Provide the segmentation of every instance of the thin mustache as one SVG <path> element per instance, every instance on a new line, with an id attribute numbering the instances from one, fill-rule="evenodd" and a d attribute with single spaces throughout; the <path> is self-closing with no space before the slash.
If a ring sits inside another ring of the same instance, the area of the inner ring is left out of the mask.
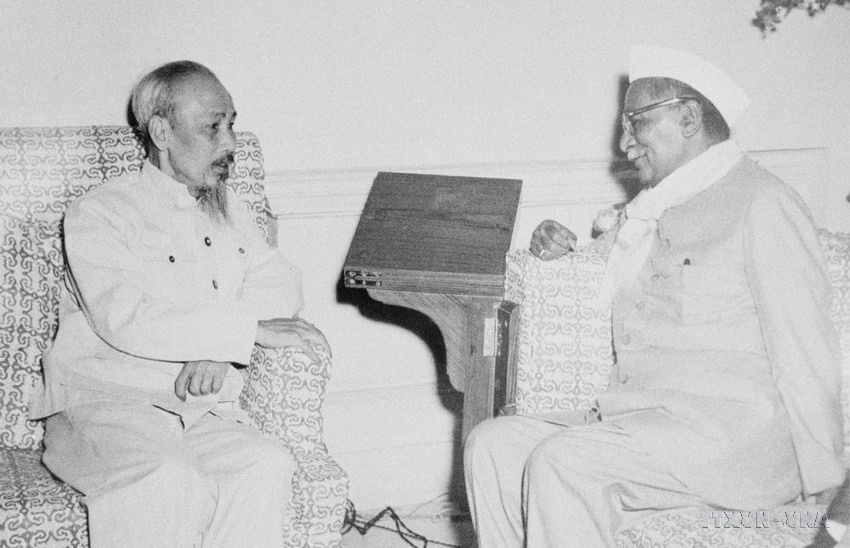
<path id="1" fill-rule="evenodd" d="M 213 165 L 219 167 L 228 167 L 235 162 L 235 158 L 233 153 L 228 153 L 223 156 L 214 162 L 213 161 Z"/>

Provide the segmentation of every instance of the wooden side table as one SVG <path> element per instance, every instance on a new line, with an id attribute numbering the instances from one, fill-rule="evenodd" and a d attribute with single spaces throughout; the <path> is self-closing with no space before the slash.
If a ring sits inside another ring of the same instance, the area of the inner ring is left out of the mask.
<path id="1" fill-rule="evenodd" d="M 372 298 L 383 303 L 411 308 L 429 316 L 439 326 L 445 342 L 448 374 L 452 387 L 464 393 L 463 432 L 464 440 L 475 425 L 494 414 L 494 405 L 502 403 L 493 393 L 505 391 L 504 382 L 497 382 L 495 371 L 499 347 L 499 324 L 511 311 L 501 308 L 504 291 L 505 252 L 509 249 L 522 183 L 517 180 L 381 172 L 376 177 L 359 222 L 344 268 L 345 287 L 366 289 Z"/>

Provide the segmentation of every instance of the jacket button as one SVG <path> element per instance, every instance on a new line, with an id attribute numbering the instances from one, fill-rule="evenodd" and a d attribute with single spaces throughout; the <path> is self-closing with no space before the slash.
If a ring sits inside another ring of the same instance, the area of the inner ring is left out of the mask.
<path id="1" fill-rule="evenodd" d="M 218 289 L 218 285 L 216 280 L 214 279 L 213 278 L 212 283 L 213 288 L 217 290 Z"/>
<path id="2" fill-rule="evenodd" d="M 238 249 L 239 253 L 244 254 L 245 252 L 244 248 L 241 247 Z"/>
<path id="3" fill-rule="evenodd" d="M 169 256 L 169 261 L 172 263 L 174 263 L 176 259 L 174 259 L 176 258 L 172 255 Z"/>
<path id="4" fill-rule="evenodd" d="M 211 239 L 209 237 L 205 237 L 204 242 L 207 246 L 211 246 Z"/>

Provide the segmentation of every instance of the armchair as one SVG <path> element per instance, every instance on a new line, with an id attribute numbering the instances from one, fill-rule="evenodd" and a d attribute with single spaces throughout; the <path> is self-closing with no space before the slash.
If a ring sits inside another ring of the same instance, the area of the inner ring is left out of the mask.
<path id="1" fill-rule="evenodd" d="M 85 508 L 80 494 L 52 476 L 41 463 L 43 423 L 28 420 L 28 402 L 35 383 L 41 382 L 40 358 L 55 333 L 63 267 L 60 220 L 69 202 L 107 179 L 141 168 L 143 152 L 130 127 L 97 126 L 57 128 L 0 128 L 0 336 L 0 541 L 1 546 L 88 546 L 88 534 Z M 285 541 L 287 546 L 339 546 L 348 492 L 348 477 L 329 454 L 322 438 L 322 404 L 331 369 L 330 357 L 321 353 L 317 362 L 295 347 L 270 350 L 256 347 L 249 367 L 244 372 L 247 381 L 239 401 L 259 430 L 285 444 L 292 452 L 299 467 L 292 480 L 293 495 Z M 248 132 L 237 134 L 236 174 L 230 182 L 239 197 L 249 206 L 267 237 L 275 232 L 267 224 L 268 205 L 264 194 L 262 157 L 257 138 Z"/>
<path id="2" fill-rule="evenodd" d="M 505 299 L 516 305 L 512 317 L 514 336 L 509 345 L 506 385 L 510 388 L 506 397 L 509 412 L 524 415 L 590 409 L 597 394 L 606 389 L 615 363 L 612 346 L 610 309 L 602 310 L 593 306 L 602 278 L 607 253 L 605 244 L 594 242 L 554 261 L 541 261 L 525 250 L 514 250 L 507 254 Z M 737 524 L 707 519 L 704 514 L 683 512 L 656 516 L 620 534 L 617 546 L 805 546 L 812 542 L 818 528 L 801 524 L 805 517 L 825 512 L 826 508 L 811 501 L 800 501 L 773 510 L 772 515 L 786 516 L 785 523 L 759 523 L 745 519 Z M 845 426 L 845 461 L 850 467 L 850 234 L 823 232 L 819 235 L 828 265 L 834 298 L 830 316 L 840 336 L 843 355 L 842 407 Z"/>

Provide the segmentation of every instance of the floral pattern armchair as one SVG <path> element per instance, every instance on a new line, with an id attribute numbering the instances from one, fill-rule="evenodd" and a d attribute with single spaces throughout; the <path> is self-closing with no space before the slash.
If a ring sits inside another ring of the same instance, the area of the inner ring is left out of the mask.
<path id="1" fill-rule="evenodd" d="M 131 128 L 120 126 L 54 128 L 0 128 L 0 546 L 88 546 L 86 511 L 79 493 L 53 477 L 41 463 L 43 423 L 28 421 L 28 401 L 34 385 L 42 381 L 40 358 L 55 333 L 61 282 L 64 270 L 61 243 L 61 218 L 69 202 L 103 181 L 141 168 L 143 152 Z M 258 428 L 290 448 L 299 466 L 292 480 L 293 495 L 285 541 L 286 546 L 339 546 L 348 492 L 348 476 L 329 455 L 322 437 L 322 402 L 332 366 L 328 355 L 320 351 L 316 361 L 295 347 L 272 350 L 256 347 L 246 374 L 246 386 L 239 400 Z M 257 138 L 248 132 L 237 134 L 236 174 L 229 183 L 256 215 L 256 222 L 268 236 L 268 205 L 264 194 L 262 157 Z"/>
<path id="2" fill-rule="evenodd" d="M 506 299 L 519 305 L 517 336 L 511 344 L 515 363 L 515 413 L 523 415 L 591 408 L 598 392 L 606 389 L 614 362 L 610 310 L 594 307 L 606 260 L 607 246 L 594 242 L 554 261 L 541 261 L 525 250 L 510 251 L 507 256 Z M 807 516 L 822 515 L 827 508 L 809 501 L 801 501 L 771 510 L 766 519 L 723 520 L 722 509 L 713 514 L 684 512 L 658 515 L 620 534 L 617 542 L 619 547 L 680 546 L 698 547 L 721 546 L 805 546 L 811 543 L 818 530 L 813 523 L 805 523 Z M 827 262 L 834 295 L 831 316 L 840 337 L 844 357 L 843 370 L 842 405 L 845 427 L 845 459 L 850 467 L 850 235 L 822 231 L 820 237 Z"/>

